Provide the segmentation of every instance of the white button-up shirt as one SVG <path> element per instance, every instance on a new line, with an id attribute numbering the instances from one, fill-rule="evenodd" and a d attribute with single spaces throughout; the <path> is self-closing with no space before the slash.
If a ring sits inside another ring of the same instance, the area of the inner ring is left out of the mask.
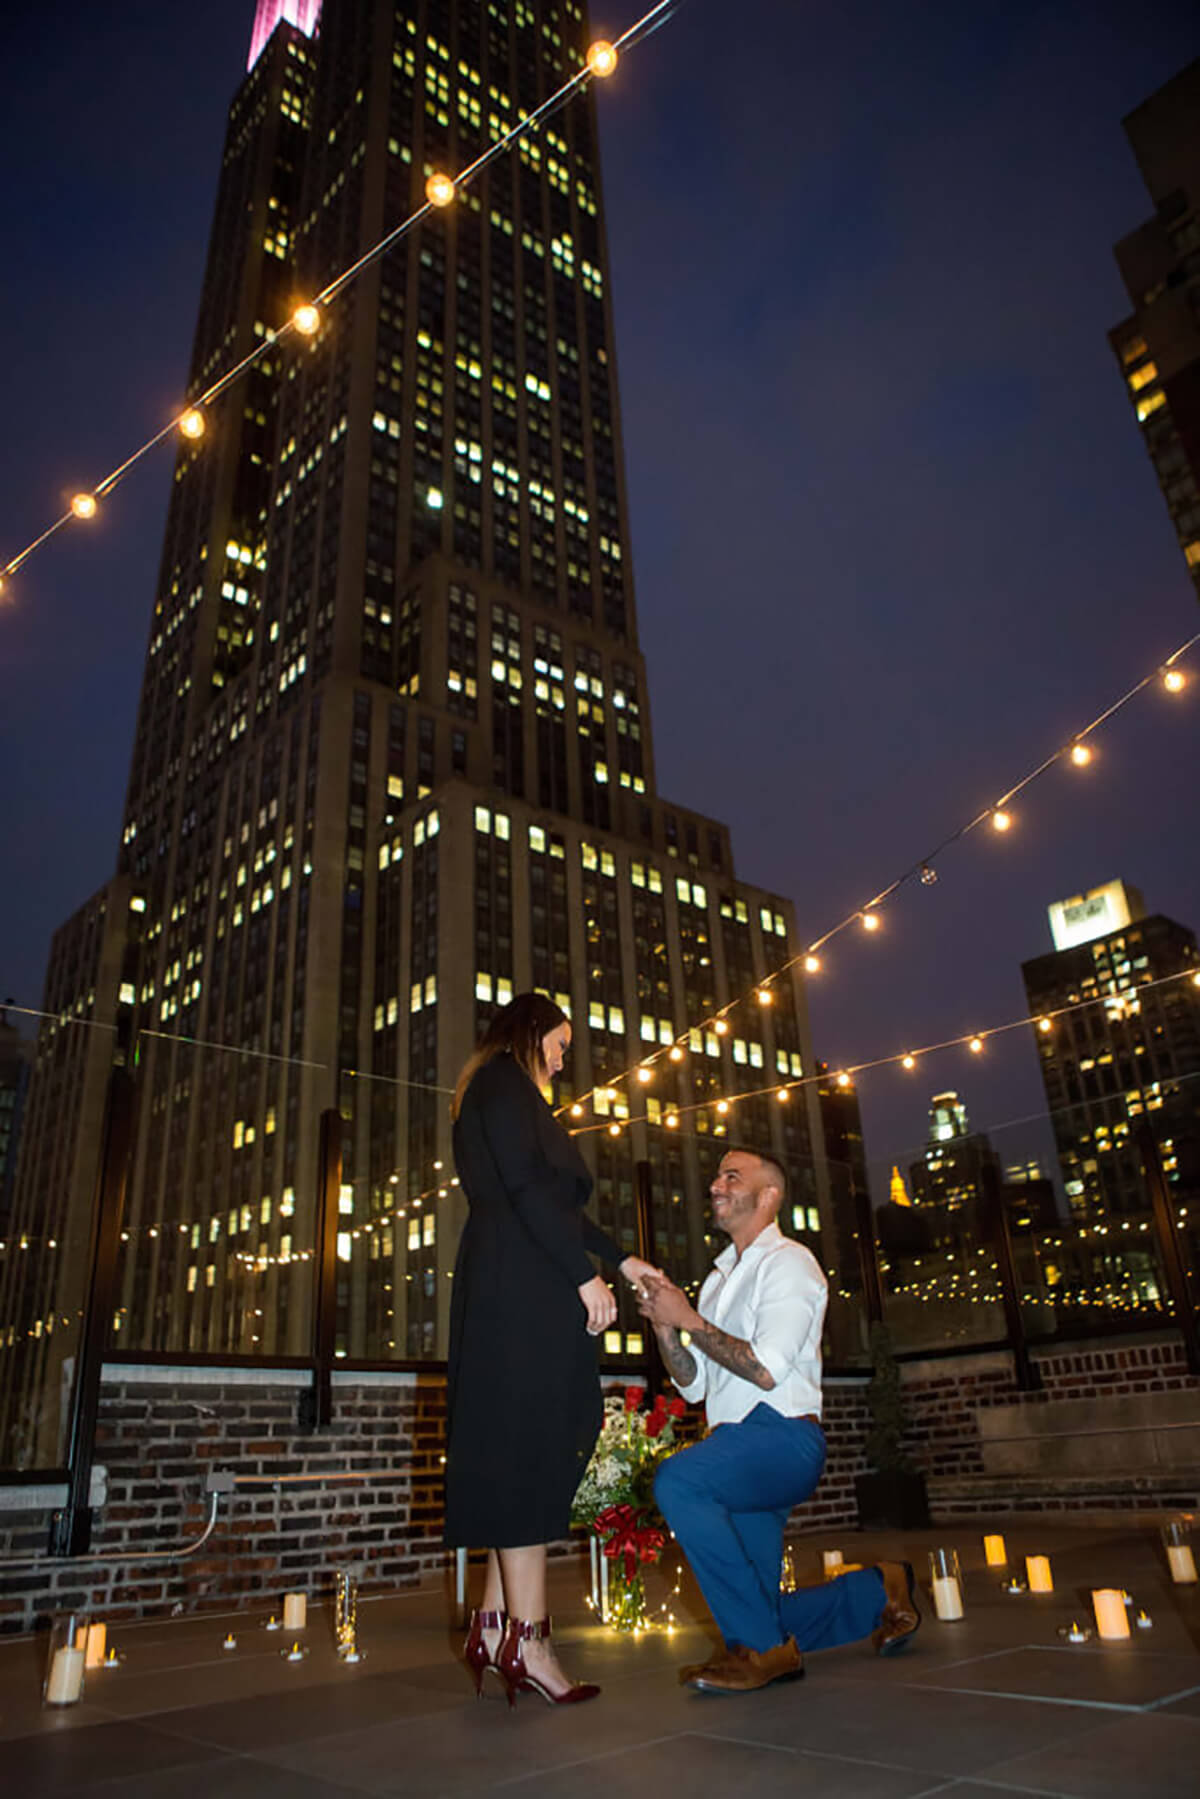
<path id="1" fill-rule="evenodd" d="M 748 1341 L 758 1361 L 772 1376 L 776 1385 L 766 1391 L 707 1356 L 694 1340 L 687 1345 L 697 1364 L 697 1377 L 689 1384 L 674 1383 L 688 1402 L 704 1401 L 710 1427 L 741 1421 L 761 1402 L 790 1417 L 821 1414 L 821 1339 L 827 1300 L 827 1281 L 813 1254 L 770 1223 L 740 1255 L 732 1243 L 718 1257 L 703 1286 L 696 1309 L 701 1317 L 727 1334 Z"/>

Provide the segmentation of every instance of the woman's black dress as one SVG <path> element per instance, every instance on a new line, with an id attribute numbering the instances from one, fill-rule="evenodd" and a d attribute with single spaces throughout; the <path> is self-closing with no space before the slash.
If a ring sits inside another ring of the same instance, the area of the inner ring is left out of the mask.
<path id="1" fill-rule="evenodd" d="M 591 1454 L 603 1419 L 595 1340 L 589 1336 L 578 1288 L 595 1274 L 588 1251 L 617 1266 L 625 1254 L 583 1212 L 592 1181 L 581 1155 L 532 1082 L 510 1055 L 500 1055 L 479 1069 L 466 1091 L 452 1137 L 456 1167 L 469 1208 L 454 1271 L 449 1343 L 445 1542 L 452 1547 L 515 1547 L 548 1542 L 567 1535 L 572 1499 Z"/>

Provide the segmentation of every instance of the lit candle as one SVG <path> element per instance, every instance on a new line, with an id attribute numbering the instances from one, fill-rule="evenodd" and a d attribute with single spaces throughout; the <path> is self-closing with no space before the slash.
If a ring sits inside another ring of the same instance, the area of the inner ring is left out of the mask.
<path id="1" fill-rule="evenodd" d="M 1041 1555 L 1026 1556 L 1026 1566 L 1029 1592 L 1048 1593 L 1053 1591 L 1053 1582 L 1049 1558 Z"/>
<path id="2" fill-rule="evenodd" d="M 1193 1552 L 1190 1545 L 1186 1544 L 1167 1544 L 1167 1556 L 1173 1584 L 1192 1584 L 1197 1582 L 1197 1570 Z"/>
<path id="3" fill-rule="evenodd" d="M 1006 1566 L 1007 1562 L 1007 1554 L 1005 1540 L 1002 1534 L 989 1534 L 984 1537 L 983 1541 L 986 1565 L 990 1567 Z"/>
<path id="4" fill-rule="evenodd" d="M 1130 1634 L 1129 1622 L 1123 1594 L 1120 1590 L 1102 1589 L 1093 1591 L 1092 1597 L 1099 1636 L 1103 1639 L 1115 1640 L 1128 1638 Z"/>
<path id="5" fill-rule="evenodd" d="M 53 1657 L 45 1695 L 47 1703 L 57 1705 L 69 1705 L 77 1702 L 82 1695 L 85 1663 L 85 1648 L 70 1645 L 58 1649 Z"/>
<path id="6" fill-rule="evenodd" d="M 294 1592 L 284 1596 L 283 1625 L 286 1630 L 298 1630 L 306 1628 L 307 1606 L 307 1596 L 302 1592 Z"/>
<path id="7" fill-rule="evenodd" d="M 102 1622 L 97 1622 L 88 1628 L 86 1642 L 86 1669 L 94 1669 L 103 1665 L 105 1658 L 106 1634 L 106 1625 Z"/>
<path id="8" fill-rule="evenodd" d="M 957 1580 L 948 1575 L 935 1577 L 932 1582 L 932 1588 L 936 1614 L 941 1621 L 955 1621 L 961 1619 L 964 1614 L 961 1592 Z"/>
<path id="9" fill-rule="evenodd" d="M 843 1553 L 839 1550 L 825 1550 L 822 1556 L 824 1574 L 826 1578 L 830 1578 L 840 1573 L 843 1568 Z"/>
<path id="10" fill-rule="evenodd" d="M 223 1642 L 223 1650 L 228 1651 L 236 1649 L 236 1639 L 232 1632 L 229 1632 Z"/>

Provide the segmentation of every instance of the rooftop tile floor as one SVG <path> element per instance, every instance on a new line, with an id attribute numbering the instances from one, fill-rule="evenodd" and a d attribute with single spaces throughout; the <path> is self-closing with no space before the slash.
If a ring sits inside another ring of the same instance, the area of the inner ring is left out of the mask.
<path id="1" fill-rule="evenodd" d="M 953 1542 L 963 1559 L 967 1610 L 962 1622 L 939 1624 L 930 1608 L 908 1653 L 880 1662 L 865 1643 L 808 1658 L 807 1679 L 730 1699 L 680 1688 L 675 1668 L 708 1652 L 710 1630 L 702 1604 L 686 1579 L 676 1604 L 679 1629 L 628 1640 L 600 1628 L 586 1606 L 586 1562 L 552 1564 L 552 1604 L 565 1665 L 605 1688 L 596 1703 L 557 1712 L 528 1694 L 509 1715 L 496 1682 L 478 1703 L 459 1663 L 448 1587 L 409 1590 L 359 1606 L 365 1663 L 347 1668 L 335 1660 L 328 1606 L 311 1607 L 304 1662 L 281 1660 L 281 1637 L 261 1630 L 262 1613 L 192 1616 L 112 1628 L 124 1665 L 90 1675 L 82 1704 L 60 1712 L 39 1705 L 45 1638 L 0 1642 L 0 1788 L 11 1797 L 88 1793 L 99 1799 L 337 1799 L 372 1793 L 417 1799 L 504 1792 L 516 1799 L 776 1799 L 995 1799 L 1013 1793 L 1088 1799 L 1200 1799 L 1200 1590 L 1171 1587 L 1151 1529 L 1082 1527 L 1045 1516 L 891 1538 L 847 1533 L 802 1539 L 795 1547 L 800 1578 L 817 1578 L 821 1547 L 842 1547 L 848 1561 L 907 1555 L 922 1573 L 932 1543 Z M 1101 1584 L 1127 1588 L 1154 1625 L 1121 1644 L 1066 1645 L 1057 1631 L 1073 1619 L 1090 1620 L 1089 1590 Z M 1052 1557 L 1055 1593 L 1009 1597 L 982 1558 L 983 1529 L 1004 1528 L 1013 1564 L 1033 1550 Z M 652 1599 L 669 1598 L 669 1582 L 657 1576 Z M 238 1648 L 221 1648 L 232 1627 Z"/>

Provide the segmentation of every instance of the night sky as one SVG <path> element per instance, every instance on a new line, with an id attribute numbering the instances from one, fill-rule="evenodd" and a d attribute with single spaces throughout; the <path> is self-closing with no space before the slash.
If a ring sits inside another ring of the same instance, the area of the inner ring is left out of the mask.
<path id="1" fill-rule="evenodd" d="M 625 60 L 600 97 L 635 573 L 662 794 L 732 823 L 739 874 L 794 898 L 805 940 L 828 929 L 1058 746 L 1200 625 L 1200 613 L 1105 334 L 1128 311 L 1110 246 L 1151 211 L 1120 118 L 1200 51 L 1194 7 L 1188 3 L 892 5 L 686 0 L 677 17 Z M 107 10 L 22 7 L 6 27 L 4 247 L 0 555 L 5 560 L 170 414 L 185 378 L 228 103 L 244 67 L 254 0 L 130 1 Z M 1022 1016 L 1021 960 L 1051 948 L 1045 905 L 1118 875 L 1143 887 L 1149 907 L 1200 927 L 1200 845 L 1195 802 L 1200 696 L 1197 682 L 1177 701 L 1152 690 L 1105 732 L 1092 769 L 1051 772 L 1022 801 L 1008 839 L 983 830 L 944 856 L 937 886 L 905 888 L 875 939 L 847 932 L 810 989 L 816 1051 L 840 1067 Z M 66 532 L 21 571 L 0 609 L 0 995 L 38 1005 L 50 932 L 112 872 L 170 475 L 169 449 L 122 486 L 95 525 Z M 873 1173 L 917 1150 L 931 1091 L 954 1084 L 1006 1156 L 1038 1149 L 1042 1090 L 1032 1043 L 1020 1032 L 975 1058 L 960 1050 L 864 1076 L 860 1088 Z M 639 10 L 605 1 L 593 17 L 614 36 Z"/>

